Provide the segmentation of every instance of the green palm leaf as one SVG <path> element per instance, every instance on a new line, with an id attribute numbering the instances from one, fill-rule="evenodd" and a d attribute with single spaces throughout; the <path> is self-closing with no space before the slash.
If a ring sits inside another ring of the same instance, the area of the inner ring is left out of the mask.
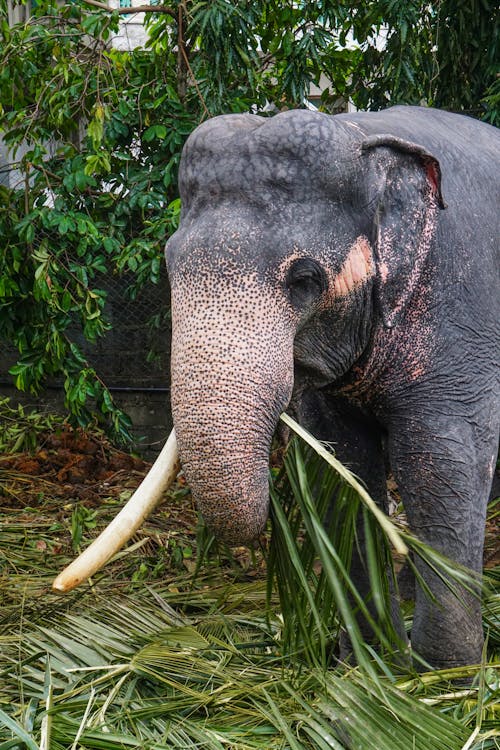
<path id="1" fill-rule="evenodd" d="M 418 580 L 425 586 L 408 552 L 421 558 L 458 598 L 464 588 L 479 596 L 480 583 L 473 572 L 458 566 L 399 527 L 379 509 L 359 482 L 324 445 L 314 438 L 286 414 L 281 418 L 307 445 L 292 439 L 285 458 L 285 469 L 270 491 L 273 525 L 273 535 L 269 560 L 269 580 L 276 579 L 284 622 L 284 641 L 287 652 L 306 658 L 309 663 L 327 668 L 330 655 L 335 652 L 342 627 L 347 631 L 357 663 L 375 681 L 383 663 L 364 638 L 359 628 L 359 614 L 367 621 L 385 661 L 405 665 L 406 644 L 395 630 L 390 613 L 393 606 L 391 591 L 398 592 L 390 546 L 406 556 Z M 371 610 L 349 575 L 353 550 L 356 544 L 360 513 L 362 517 L 366 559 L 371 588 L 370 596 L 373 606 Z M 498 619 L 492 618 L 492 627 L 497 633 Z"/>
<path id="2" fill-rule="evenodd" d="M 138 647 L 136 634 L 127 621 L 105 623 L 116 605 L 97 601 L 84 618 L 68 614 L 55 628 L 35 628 L 26 637 L 23 650 L 38 657 L 24 666 L 16 680 L 30 683 L 24 705 L 17 704 L 14 720 L 19 727 L 31 715 L 32 737 L 39 738 L 46 709 L 45 691 L 47 655 L 39 652 L 40 640 L 46 639 L 50 651 L 51 679 L 53 686 L 50 747 L 71 748 L 77 739 L 81 747 L 111 749 L 130 747 L 155 748 L 253 748 L 377 748 L 381 750 L 409 747 L 419 750 L 461 750 L 471 732 L 454 717 L 440 713 L 395 685 L 386 677 L 373 680 L 357 670 L 342 673 L 311 669 L 299 675 L 294 667 L 283 664 L 276 631 L 268 633 L 268 643 L 274 642 L 274 648 L 262 647 L 261 624 L 252 628 L 245 620 L 207 617 L 183 627 L 167 624 L 157 597 L 141 595 L 138 602 L 121 600 L 122 612 L 147 607 L 155 619 L 164 620 L 162 629 L 151 628 L 142 636 L 147 643 Z M 117 636 L 130 657 L 126 663 L 120 662 L 114 646 Z M 12 736 L 12 724 L 0 736 L 5 741 Z M 81 650 L 83 634 L 92 645 Z M 266 594 L 262 585 L 262 604 Z"/>

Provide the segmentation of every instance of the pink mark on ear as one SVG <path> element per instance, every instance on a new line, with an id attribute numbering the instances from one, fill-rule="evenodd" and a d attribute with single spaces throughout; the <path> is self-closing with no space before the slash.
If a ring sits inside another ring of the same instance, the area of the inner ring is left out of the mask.
<path id="1" fill-rule="evenodd" d="M 438 176 L 435 164 L 431 162 L 426 162 L 426 172 L 427 178 L 431 184 L 436 193 L 439 189 L 439 176 Z"/>
<path id="2" fill-rule="evenodd" d="M 374 272 L 373 257 L 370 245 L 366 237 L 360 236 L 351 247 L 339 273 L 333 278 L 333 288 L 335 296 L 347 296 L 354 289 L 364 283 L 373 276 Z"/>
<path id="3" fill-rule="evenodd" d="M 432 194 L 437 202 L 438 206 L 442 209 L 446 209 L 446 204 L 443 198 L 441 190 L 441 170 L 438 162 L 430 158 L 424 161 L 426 176 L 431 189 Z"/>

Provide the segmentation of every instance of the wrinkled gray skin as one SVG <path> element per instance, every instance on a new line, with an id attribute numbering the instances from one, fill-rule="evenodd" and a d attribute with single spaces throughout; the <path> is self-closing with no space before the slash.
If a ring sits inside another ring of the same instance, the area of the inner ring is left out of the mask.
<path id="1" fill-rule="evenodd" d="M 386 498 L 385 455 L 397 479 L 412 530 L 440 551 L 477 571 L 481 571 L 486 504 L 497 452 L 499 423 L 497 327 L 499 316 L 498 187 L 500 140 L 497 129 L 467 118 L 430 109 L 398 107 L 382 112 L 332 116 L 295 110 L 268 119 L 250 115 L 227 115 L 205 122 L 186 143 L 179 174 L 183 209 L 180 228 L 167 244 L 167 263 L 171 282 L 173 327 L 172 388 L 174 422 L 185 473 L 205 519 L 220 538 L 232 543 L 250 543 L 262 529 L 268 513 L 268 453 L 280 413 L 287 408 L 318 438 L 335 443 L 338 457 L 364 479 L 373 497 L 383 506 Z M 483 640 L 479 603 L 466 595 L 462 605 L 425 568 L 420 571 L 440 601 L 436 606 L 417 588 L 412 648 L 431 664 L 440 667 L 479 662 Z M 355 575 L 369 596 L 362 561 L 356 560 Z"/>

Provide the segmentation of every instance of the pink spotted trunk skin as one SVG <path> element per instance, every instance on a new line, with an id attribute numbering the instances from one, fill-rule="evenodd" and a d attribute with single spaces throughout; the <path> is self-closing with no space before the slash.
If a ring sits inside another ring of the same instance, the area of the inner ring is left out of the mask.
<path id="1" fill-rule="evenodd" d="M 293 325 L 287 314 L 286 304 L 253 277 L 239 278 L 237 286 L 220 278 L 207 280 L 188 290 L 180 278 L 172 284 L 173 349 L 172 354 L 172 409 L 183 469 L 198 507 L 209 528 L 221 540 L 229 544 L 249 544 L 261 533 L 268 515 L 269 496 L 268 475 L 270 444 L 279 416 L 290 400 L 293 383 Z"/>

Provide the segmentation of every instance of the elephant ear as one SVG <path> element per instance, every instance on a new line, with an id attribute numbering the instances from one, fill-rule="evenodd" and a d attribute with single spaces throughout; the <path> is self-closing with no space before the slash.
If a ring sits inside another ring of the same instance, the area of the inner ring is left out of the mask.
<path id="1" fill-rule="evenodd" d="M 371 161 L 372 179 L 376 186 L 374 227 L 372 236 L 376 265 L 376 291 L 384 325 L 388 328 L 393 328 L 399 323 L 417 286 L 436 231 L 438 210 L 446 207 L 441 192 L 441 172 L 438 160 L 421 146 L 390 135 L 377 135 L 366 139 L 362 145 L 362 150 Z"/>

